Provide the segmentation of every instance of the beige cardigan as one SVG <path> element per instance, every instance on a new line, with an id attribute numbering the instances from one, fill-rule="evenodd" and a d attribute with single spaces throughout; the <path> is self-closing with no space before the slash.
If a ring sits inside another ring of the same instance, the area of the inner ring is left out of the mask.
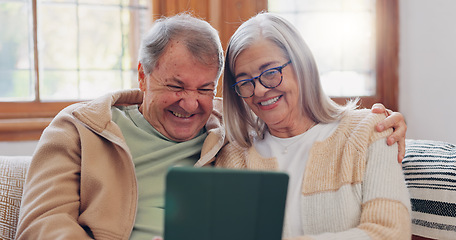
<path id="1" fill-rule="evenodd" d="M 379 114 L 373 114 L 368 110 L 355 110 L 346 115 L 341 121 L 336 131 L 328 138 L 321 142 L 317 142 L 312 146 L 302 181 L 301 211 L 302 221 L 302 229 L 307 235 L 292 239 L 411 239 L 410 201 L 401 168 L 396 159 L 397 151 L 397 145 L 387 148 L 385 137 L 391 134 L 391 130 L 380 133 L 374 130 L 375 125 L 385 117 Z M 263 158 L 254 147 L 244 149 L 235 144 L 231 143 L 222 149 L 217 158 L 216 166 L 232 168 L 242 168 L 268 170 L 275 170 L 279 167 L 276 158 Z M 286 237 L 287 224 L 283 226 Z"/>
<path id="2" fill-rule="evenodd" d="M 119 128 L 111 119 L 111 105 L 142 104 L 142 93 L 138 90 L 127 90 L 114 93 L 86 103 L 80 103 L 70 106 L 59 113 L 42 135 L 31 163 L 24 188 L 22 203 L 16 238 L 21 239 L 129 239 L 135 219 L 138 195 L 134 164 L 129 150 Z M 223 145 L 225 140 L 225 133 L 221 125 L 221 99 L 214 99 L 214 110 L 206 126 L 208 134 L 203 146 L 201 157 L 196 165 L 201 166 L 209 164 Z"/>

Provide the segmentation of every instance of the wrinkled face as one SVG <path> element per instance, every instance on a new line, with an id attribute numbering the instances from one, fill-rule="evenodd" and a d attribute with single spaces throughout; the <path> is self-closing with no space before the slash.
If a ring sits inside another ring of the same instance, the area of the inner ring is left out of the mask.
<path id="1" fill-rule="evenodd" d="M 159 59 L 155 68 L 152 73 L 146 76 L 142 70 L 142 66 L 139 64 L 139 84 L 140 88 L 144 93 L 144 98 L 140 110 L 148 122 L 157 130 L 169 139 L 179 142 L 190 140 L 196 136 L 205 125 L 212 111 L 214 94 L 217 74 L 217 66 L 208 66 L 203 64 L 196 60 L 183 44 L 178 41 L 172 41 L 164 52 L 163 56 Z"/>
<path id="2" fill-rule="evenodd" d="M 302 116 L 302 111 L 298 104 L 299 94 L 299 87 L 293 71 L 293 62 L 282 69 L 282 73 L 283 79 L 281 84 L 274 89 L 266 88 L 260 84 L 258 79 L 255 80 L 254 96 L 243 99 L 256 115 L 266 123 L 272 134 L 274 131 L 285 132 L 292 131 L 299 123 Z M 256 77 L 264 71 L 268 69 L 281 66 L 289 61 L 284 55 L 281 49 L 270 41 L 261 39 L 256 42 L 239 54 L 234 65 L 234 73 L 236 82 L 243 80 Z"/>

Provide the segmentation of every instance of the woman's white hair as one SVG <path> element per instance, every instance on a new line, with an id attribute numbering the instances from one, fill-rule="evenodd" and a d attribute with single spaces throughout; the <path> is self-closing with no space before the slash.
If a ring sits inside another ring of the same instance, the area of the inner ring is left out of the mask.
<path id="1" fill-rule="evenodd" d="M 235 83 L 234 72 L 234 68 L 236 60 L 240 53 L 261 39 L 267 40 L 278 46 L 283 52 L 284 56 L 290 60 L 292 68 L 298 81 L 299 88 L 299 103 L 304 114 L 317 123 L 329 123 L 340 119 L 346 111 L 356 108 L 357 99 L 349 102 L 344 106 L 339 105 L 327 96 L 322 89 L 319 77 L 319 73 L 313 55 L 305 42 L 294 26 L 285 19 L 275 14 L 269 13 L 260 13 L 242 24 L 232 36 L 227 48 L 223 82 L 223 109 L 224 119 L 227 130 L 228 137 L 232 140 L 236 142 L 241 146 L 246 147 L 252 146 L 252 136 L 258 136 L 262 137 L 267 129 L 266 124 L 253 113 L 245 102 L 239 97 L 231 86 Z"/>

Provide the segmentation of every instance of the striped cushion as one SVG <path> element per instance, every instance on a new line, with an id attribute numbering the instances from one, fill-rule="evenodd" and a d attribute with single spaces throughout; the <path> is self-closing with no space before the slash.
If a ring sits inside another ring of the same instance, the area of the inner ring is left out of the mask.
<path id="1" fill-rule="evenodd" d="M 23 185 L 30 161 L 31 157 L 29 156 L 22 157 L 18 156 L 0 156 L 0 239 L 5 240 L 14 239 L 21 201 Z"/>
<path id="2" fill-rule="evenodd" d="M 448 143 L 428 140 L 414 140 L 408 139 L 406 142 L 406 152 L 404 160 L 402 164 L 408 189 L 410 193 L 412 206 L 412 234 L 435 239 L 456 239 L 456 146 Z"/>

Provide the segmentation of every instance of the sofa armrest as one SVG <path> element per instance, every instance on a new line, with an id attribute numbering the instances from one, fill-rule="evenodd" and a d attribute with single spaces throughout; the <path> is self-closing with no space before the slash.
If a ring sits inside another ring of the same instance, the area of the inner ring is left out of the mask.
<path id="1" fill-rule="evenodd" d="M 406 139 L 406 153 L 402 165 L 405 176 L 406 183 L 410 194 L 412 207 L 412 232 L 414 235 L 433 239 L 455 239 L 456 233 L 456 146 L 452 144 L 444 142 L 425 140 L 416 140 Z"/>
<path id="2" fill-rule="evenodd" d="M 23 190 L 23 186 L 29 165 L 31 160 L 31 156 L 0 156 L 0 239 L 6 239 L 4 240 L 14 239 L 18 220 Z"/>

